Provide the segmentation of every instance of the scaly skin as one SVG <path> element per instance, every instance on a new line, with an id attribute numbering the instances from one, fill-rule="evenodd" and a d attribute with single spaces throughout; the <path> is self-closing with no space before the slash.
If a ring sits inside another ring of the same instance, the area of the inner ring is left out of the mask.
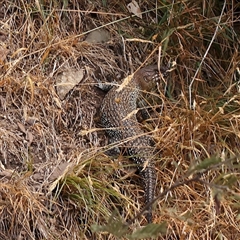
<path id="1" fill-rule="evenodd" d="M 145 195 L 145 200 L 146 204 L 150 203 L 154 198 L 156 179 L 156 175 L 154 163 L 151 158 L 152 158 L 154 154 L 153 147 L 151 146 L 152 138 L 145 133 L 140 127 L 137 121 L 135 111 L 137 108 L 137 102 L 142 90 L 150 91 L 155 88 L 158 80 L 160 80 L 157 65 L 151 65 L 140 69 L 136 72 L 130 82 L 120 92 L 117 86 L 113 87 L 106 95 L 103 101 L 101 109 L 101 121 L 109 136 L 109 143 L 121 143 L 121 146 L 126 150 L 132 161 L 136 163 L 140 173 L 143 179 Z M 152 222 L 152 208 L 150 205 L 146 216 L 149 223 Z M 165 69 L 162 71 L 166 72 Z"/>

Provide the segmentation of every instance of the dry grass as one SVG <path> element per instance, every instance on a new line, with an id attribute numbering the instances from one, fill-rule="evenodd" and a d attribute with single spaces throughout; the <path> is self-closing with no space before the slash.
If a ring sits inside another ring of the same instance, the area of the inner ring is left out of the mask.
<path id="1" fill-rule="evenodd" d="M 239 170 L 240 127 L 239 36 L 237 13 L 240 7 L 238 3 L 203 1 L 170 2 L 158 1 L 160 9 L 156 10 L 155 1 L 141 1 L 141 11 L 153 10 L 143 14 L 143 19 L 128 16 L 126 1 L 62 1 L 14 1 L 2 0 L 0 6 L 0 175 L 0 239 L 114 239 L 123 237 L 127 239 L 146 238 L 165 231 L 156 239 L 240 239 L 240 193 Z M 151 121 L 145 122 L 145 127 L 153 131 L 157 150 L 161 153 L 156 160 L 156 167 L 158 174 L 157 192 L 158 198 L 154 205 L 154 225 L 150 225 L 142 230 L 139 226 L 145 224 L 145 217 L 134 218 L 139 212 L 143 204 L 142 189 L 138 184 L 139 180 L 132 172 L 132 163 L 120 156 L 117 161 L 105 156 L 102 149 L 106 142 L 103 131 L 93 131 L 99 127 L 98 112 L 104 94 L 93 85 L 94 76 L 104 81 L 120 80 L 138 68 L 142 63 L 149 64 L 157 61 L 160 45 L 163 63 L 176 61 L 176 66 L 168 78 L 166 94 L 156 94 L 151 101 L 153 112 Z M 85 68 L 85 79 L 61 102 L 55 88 L 55 77 L 66 70 Z M 84 40 L 90 30 L 104 25 L 111 35 L 111 41 L 103 44 L 89 44 Z M 131 224 L 123 224 L 131 218 Z"/>

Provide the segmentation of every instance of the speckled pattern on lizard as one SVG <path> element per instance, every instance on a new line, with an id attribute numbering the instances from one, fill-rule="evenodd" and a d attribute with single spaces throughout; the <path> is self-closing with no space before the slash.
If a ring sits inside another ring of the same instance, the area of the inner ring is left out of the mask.
<path id="1" fill-rule="evenodd" d="M 106 95 L 101 106 L 101 123 L 106 129 L 107 135 L 108 133 L 110 143 L 121 143 L 121 147 L 123 147 L 131 159 L 137 166 L 143 182 L 145 195 L 145 203 L 147 204 L 151 202 L 154 198 L 156 182 L 156 174 L 153 156 L 154 156 L 154 149 L 152 145 L 153 139 L 140 128 L 136 115 L 137 106 L 137 102 L 142 91 L 152 91 L 160 80 L 160 74 L 157 65 L 151 65 L 142 68 L 135 73 L 129 83 L 120 90 L 118 86 L 114 86 Z M 147 211 L 146 217 L 148 222 L 152 222 L 152 206 L 150 206 Z M 167 69 L 163 68 L 161 70 L 161 74 L 165 75 Z"/>

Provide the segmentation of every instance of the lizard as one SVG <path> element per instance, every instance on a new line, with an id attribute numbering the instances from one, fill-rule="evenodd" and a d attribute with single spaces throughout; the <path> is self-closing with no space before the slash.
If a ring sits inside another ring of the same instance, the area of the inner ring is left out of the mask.
<path id="1" fill-rule="evenodd" d="M 127 85 L 123 87 L 113 86 L 106 95 L 103 100 L 100 111 L 101 123 L 106 130 L 109 137 L 109 143 L 120 143 L 122 147 L 126 150 L 127 154 L 131 159 L 136 164 L 143 181 L 145 197 L 145 204 L 147 205 L 153 201 L 154 197 L 156 182 L 156 176 L 155 165 L 151 158 L 153 157 L 154 153 L 152 145 L 153 139 L 141 129 L 137 121 L 136 112 L 138 107 L 137 103 L 142 91 L 152 91 L 156 86 L 160 79 L 160 74 L 157 65 L 150 65 L 139 69 L 133 74 Z M 146 218 L 149 223 L 152 223 L 152 206 L 150 205 L 147 210 Z M 167 72 L 165 68 L 161 68 L 163 75 Z"/>

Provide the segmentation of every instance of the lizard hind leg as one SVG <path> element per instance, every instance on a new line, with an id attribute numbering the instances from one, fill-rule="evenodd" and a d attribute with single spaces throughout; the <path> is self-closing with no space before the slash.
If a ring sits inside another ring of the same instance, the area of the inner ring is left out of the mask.
<path id="1" fill-rule="evenodd" d="M 110 138 L 108 142 L 109 149 L 104 152 L 109 156 L 115 156 L 113 157 L 117 156 L 116 157 L 120 155 L 121 151 L 120 147 L 118 146 L 117 145 L 117 141 L 113 140 L 115 139 Z"/>

